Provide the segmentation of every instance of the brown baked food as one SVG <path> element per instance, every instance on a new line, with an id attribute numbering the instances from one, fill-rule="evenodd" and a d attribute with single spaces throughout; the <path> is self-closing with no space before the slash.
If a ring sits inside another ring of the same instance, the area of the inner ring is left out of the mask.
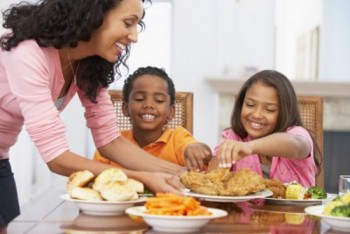
<path id="1" fill-rule="evenodd" d="M 70 196 L 75 199 L 83 200 L 98 201 L 102 201 L 103 199 L 99 192 L 97 192 L 97 191 L 87 187 L 76 187 L 72 189 Z"/>
<path id="2" fill-rule="evenodd" d="M 265 188 L 264 178 L 258 174 L 248 169 L 244 168 L 239 170 L 235 172 L 231 172 L 227 169 L 218 168 L 209 172 L 195 172 L 191 171 L 185 173 L 180 176 L 181 182 L 188 188 L 192 191 L 197 193 L 209 195 L 230 196 L 241 196 L 256 192 L 261 190 Z"/>
<path id="3" fill-rule="evenodd" d="M 78 171 L 71 174 L 68 179 L 66 187 L 69 195 L 70 194 L 71 196 L 72 189 L 78 187 L 83 187 L 85 186 L 95 178 L 94 174 L 91 172 L 87 170 L 82 170 L 84 171 Z"/>
<path id="4" fill-rule="evenodd" d="M 276 179 L 265 179 L 265 182 L 266 188 L 273 192 L 272 198 L 285 198 L 285 196 L 286 186 L 280 181 Z"/>
<path id="5" fill-rule="evenodd" d="M 111 181 L 118 182 L 126 182 L 128 178 L 125 173 L 121 170 L 117 168 L 110 168 L 105 170 L 96 177 L 92 186 L 93 189 L 97 191 L 101 191 L 107 183 Z"/>
<path id="6" fill-rule="evenodd" d="M 127 186 L 125 182 L 111 181 L 109 181 L 109 182 L 105 184 L 103 188 L 101 189 L 100 193 L 103 198 L 108 201 L 123 201 L 136 200 L 138 199 L 138 195 L 135 190 L 135 189 L 129 186 Z"/>

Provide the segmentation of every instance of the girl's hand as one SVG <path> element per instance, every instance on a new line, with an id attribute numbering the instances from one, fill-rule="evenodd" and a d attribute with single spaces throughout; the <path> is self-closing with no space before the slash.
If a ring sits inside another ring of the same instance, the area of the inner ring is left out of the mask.
<path id="1" fill-rule="evenodd" d="M 230 140 L 224 140 L 220 145 L 217 152 L 217 155 L 219 163 L 219 167 L 228 168 L 229 168 L 237 161 L 243 158 L 244 157 L 249 155 L 253 153 L 249 143 Z"/>
<path id="2" fill-rule="evenodd" d="M 205 144 L 201 143 L 193 143 L 189 145 L 188 145 L 185 150 L 185 166 L 191 170 L 200 171 L 206 170 L 208 166 L 208 164 L 212 157 L 212 153 L 210 147 Z"/>

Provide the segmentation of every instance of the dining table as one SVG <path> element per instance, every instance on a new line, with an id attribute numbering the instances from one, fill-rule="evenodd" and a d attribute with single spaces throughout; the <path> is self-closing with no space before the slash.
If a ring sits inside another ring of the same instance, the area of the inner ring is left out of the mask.
<path id="1" fill-rule="evenodd" d="M 38 234 L 65 233 L 69 234 L 116 233 L 130 233 L 137 234 L 145 233 L 149 234 L 154 233 L 161 233 L 154 230 L 149 226 L 140 218 L 130 216 L 126 214 L 114 216 L 101 216 L 87 215 L 78 208 L 74 202 L 64 200 L 60 196 L 66 193 L 64 190 L 56 189 L 50 189 L 41 195 L 40 198 L 23 208 L 21 213 L 18 217 L 11 221 L 7 227 L 0 230 L 0 234 L 15 234 L 19 233 Z M 323 222 L 319 217 L 309 215 L 304 212 L 305 206 L 275 203 L 264 199 L 255 199 L 253 200 L 238 202 L 214 202 L 201 200 L 201 205 L 208 207 L 222 209 L 228 212 L 227 216 L 210 220 L 206 225 L 194 233 L 248 233 L 252 234 L 257 233 L 327 233 L 327 234 L 340 233 L 332 229 L 328 224 Z"/>

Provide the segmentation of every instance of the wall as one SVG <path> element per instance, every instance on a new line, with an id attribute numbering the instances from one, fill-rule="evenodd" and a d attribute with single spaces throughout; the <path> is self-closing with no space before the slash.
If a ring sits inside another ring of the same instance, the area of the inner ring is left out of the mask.
<path id="1" fill-rule="evenodd" d="M 221 0 L 213 1 L 191 0 L 175 0 L 174 5 L 174 26 L 172 74 L 178 90 L 194 91 L 194 136 L 213 147 L 217 144 L 219 131 L 216 124 L 218 118 L 219 108 L 217 104 L 218 96 L 204 80 L 209 75 L 224 75 L 241 76 L 244 72 L 244 66 L 254 66 L 260 68 L 273 68 L 273 62 L 274 6 L 274 0 L 264 1 L 247 0 L 243 1 Z"/>

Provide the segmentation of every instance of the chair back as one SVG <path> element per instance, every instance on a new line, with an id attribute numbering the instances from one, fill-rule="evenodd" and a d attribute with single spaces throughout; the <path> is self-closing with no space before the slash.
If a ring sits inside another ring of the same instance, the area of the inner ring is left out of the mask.
<path id="1" fill-rule="evenodd" d="M 181 126 L 187 129 L 191 133 L 193 133 L 193 92 L 176 92 L 175 103 L 175 117 L 167 124 L 171 128 L 175 128 Z M 123 99 L 121 90 L 109 90 L 109 93 L 116 112 L 118 126 L 120 131 L 130 129 L 132 126 L 130 122 L 129 117 L 124 116 L 122 112 L 122 107 Z"/>
<path id="2" fill-rule="evenodd" d="M 321 155 L 319 160 L 323 161 L 323 98 L 320 96 L 297 96 L 298 100 L 298 104 L 302 122 L 303 122 L 304 126 L 310 133 L 319 148 Z M 319 173 L 316 177 L 316 186 L 324 187 L 324 168 L 323 163 L 319 169 Z M 316 148 L 314 151 L 316 152 Z"/>

